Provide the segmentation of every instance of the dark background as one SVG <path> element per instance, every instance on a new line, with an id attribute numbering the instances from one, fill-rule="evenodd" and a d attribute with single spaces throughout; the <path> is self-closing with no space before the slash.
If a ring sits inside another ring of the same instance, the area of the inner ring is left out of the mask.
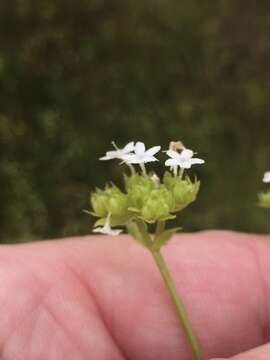
<path id="1" fill-rule="evenodd" d="M 120 146 L 132 140 L 140 140 L 151 146 L 159 144 L 166 148 L 170 140 L 181 140 L 206 160 L 206 165 L 194 168 L 202 182 L 201 191 L 196 203 L 182 213 L 179 221 L 186 231 L 214 228 L 232 229 L 253 232 L 270 232 L 270 214 L 256 206 L 257 192 L 265 188 L 261 181 L 263 172 L 270 169 L 269 79 L 270 75 L 270 0 L 207 0 L 117 0 L 55 0 L 51 1 L 21 0 L 1 0 L 0 6 L 0 233 L 2 242 L 25 241 L 90 233 L 91 220 L 80 210 L 88 207 L 89 191 L 109 179 L 121 184 L 121 168 L 114 162 L 100 162 L 96 159 L 110 149 L 110 141 L 115 140 Z"/>

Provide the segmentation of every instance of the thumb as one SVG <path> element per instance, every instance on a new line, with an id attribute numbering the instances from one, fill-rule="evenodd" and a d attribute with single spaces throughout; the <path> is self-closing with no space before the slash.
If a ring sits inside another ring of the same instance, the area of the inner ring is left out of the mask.
<path id="1" fill-rule="evenodd" d="M 227 360 L 269 360 L 270 358 L 270 343 L 264 345 L 253 349 L 243 353 L 239 354 L 228 359 Z M 225 358 L 214 358 L 216 359 L 211 359 L 214 360 L 226 360 Z"/>

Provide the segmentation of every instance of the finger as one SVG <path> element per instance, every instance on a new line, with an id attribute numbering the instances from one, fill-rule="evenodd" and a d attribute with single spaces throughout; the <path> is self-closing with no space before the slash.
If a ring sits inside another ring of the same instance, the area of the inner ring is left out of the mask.
<path id="1" fill-rule="evenodd" d="M 66 269 L 67 274 L 61 282 L 61 286 L 68 285 L 68 278 L 75 278 L 86 285 L 89 292 L 89 302 L 93 297 L 100 310 L 100 315 L 115 342 L 128 359 L 184 359 L 191 359 L 189 350 L 187 346 L 173 307 L 160 276 L 150 255 L 145 249 L 126 236 L 116 238 L 100 237 L 88 237 L 66 241 L 47 242 L 21 246 L 2 248 L 0 258 L 5 259 L 7 276 L 19 266 L 21 273 L 27 269 L 27 274 L 34 274 L 41 282 L 48 281 L 58 284 L 60 276 L 56 270 L 60 265 Z M 205 232 L 191 235 L 177 236 L 163 251 L 165 257 L 187 309 L 192 324 L 201 344 L 206 358 L 217 356 L 228 357 L 264 343 L 269 338 L 268 305 L 266 301 L 270 287 L 268 279 L 270 259 L 270 247 L 266 238 L 257 236 L 223 232 Z M 25 288 L 16 286 L 9 280 L 9 289 L 14 288 L 13 300 L 25 292 Z M 73 329 L 75 318 L 69 320 L 68 326 Z M 59 311 L 60 303 L 55 301 L 55 311 Z M 78 317 L 75 326 L 84 321 Z M 17 271 L 16 276 L 24 276 Z M 89 335 L 92 329 L 89 323 Z M 63 301 L 68 302 L 68 296 Z"/>
<path id="2" fill-rule="evenodd" d="M 262 346 L 243 353 L 232 357 L 231 360 L 269 360 L 270 358 L 270 344 L 267 344 Z M 214 360 L 227 360 L 224 358 L 217 358 L 215 359 L 211 359 Z"/>
<path id="3" fill-rule="evenodd" d="M 164 249 L 164 254 L 185 304 L 195 331 L 198 335 L 206 358 L 216 356 L 231 356 L 240 352 L 262 344 L 268 339 L 269 318 L 266 300 L 268 285 L 267 283 L 270 249 L 267 239 L 233 233 L 207 232 L 178 237 Z M 115 325 L 117 341 L 126 353 L 137 354 L 140 349 L 139 358 L 150 359 L 169 359 L 188 358 L 190 353 L 177 320 L 174 309 L 151 257 L 144 249 L 131 242 L 123 245 L 124 238 L 120 238 L 117 245 L 116 258 L 110 254 L 110 261 L 113 269 L 110 282 L 101 274 L 95 273 L 94 278 L 102 278 L 94 288 L 94 292 L 104 311 L 108 324 Z M 116 278 L 121 279 L 121 284 L 110 286 Z M 112 311 L 112 305 L 121 311 L 118 315 Z M 133 336 L 129 336 L 132 330 Z M 90 282 L 94 283 L 93 277 Z"/>

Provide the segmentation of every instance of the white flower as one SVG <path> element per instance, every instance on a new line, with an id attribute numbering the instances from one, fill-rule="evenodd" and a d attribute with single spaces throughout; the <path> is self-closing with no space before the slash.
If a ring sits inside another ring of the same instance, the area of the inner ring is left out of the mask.
<path id="1" fill-rule="evenodd" d="M 167 159 L 165 163 L 165 166 L 175 167 L 179 166 L 182 169 L 189 169 L 192 165 L 197 164 L 203 164 L 205 161 L 201 159 L 197 158 L 193 158 L 194 153 L 192 150 L 188 149 L 184 149 L 181 153 L 177 153 L 179 152 L 173 150 L 169 150 L 165 153 L 172 159 Z"/>
<path id="2" fill-rule="evenodd" d="M 270 171 L 264 173 L 263 182 L 268 183 L 270 182 Z"/>
<path id="3" fill-rule="evenodd" d="M 120 149 L 116 146 L 114 142 L 112 142 L 113 146 L 114 146 L 115 150 L 106 152 L 106 154 L 105 156 L 100 158 L 100 160 L 106 160 L 119 159 L 123 160 L 124 156 L 128 155 L 130 153 L 134 150 L 134 142 L 129 142 L 124 148 Z"/>
<path id="4" fill-rule="evenodd" d="M 134 154 L 128 154 L 124 156 L 123 155 L 123 160 L 129 164 L 141 164 L 149 162 L 158 161 L 154 156 L 159 151 L 161 147 L 159 146 L 155 146 L 147 150 L 145 148 L 145 144 L 141 142 L 136 142 L 134 150 Z"/>
<path id="5" fill-rule="evenodd" d="M 93 230 L 93 232 L 98 233 L 106 234 L 107 235 L 116 236 L 120 234 L 123 230 L 119 229 L 112 229 L 110 225 L 110 218 L 111 214 L 109 214 L 103 227 L 98 227 Z"/>

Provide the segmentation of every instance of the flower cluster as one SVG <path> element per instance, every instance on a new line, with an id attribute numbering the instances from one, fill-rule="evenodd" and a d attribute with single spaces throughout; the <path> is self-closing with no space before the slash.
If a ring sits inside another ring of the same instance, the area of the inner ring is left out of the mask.
<path id="1" fill-rule="evenodd" d="M 101 189 L 97 188 L 95 192 L 91 194 L 90 199 L 92 210 L 87 212 L 98 218 L 94 226 L 94 232 L 111 235 L 119 235 L 123 230 L 115 227 L 125 226 L 128 233 L 151 253 L 169 292 L 172 300 L 176 307 L 177 314 L 190 345 L 195 359 L 203 359 L 197 339 L 193 332 L 181 300 L 178 295 L 172 278 L 161 253 L 161 249 L 180 228 L 172 228 L 166 229 L 166 221 L 175 218 L 177 213 L 186 207 L 195 200 L 201 183 L 195 179 L 194 183 L 184 172 L 194 164 L 203 164 L 204 160 L 193 157 L 194 153 L 191 149 L 186 149 L 180 141 L 170 143 L 169 149 L 164 151 L 169 157 L 165 162 L 165 166 L 169 167 L 170 171 L 166 171 L 160 179 L 153 171 L 147 172 L 145 164 L 158 161 L 156 155 L 161 149 L 160 145 L 147 149 L 142 142 L 130 142 L 124 148 L 119 148 L 113 142 L 114 150 L 109 151 L 99 160 L 109 160 L 116 159 L 120 160 L 121 164 L 125 164 L 129 167 L 130 173 L 124 175 L 124 192 L 112 183 Z M 148 228 L 149 224 L 156 224 L 155 234 L 150 234 Z M 140 167 L 140 171 L 136 171 L 136 166 Z"/>
<path id="2" fill-rule="evenodd" d="M 270 190 L 267 191 L 259 193 L 258 198 L 258 202 L 259 206 L 263 207 L 264 208 L 269 208 L 270 210 Z M 270 171 L 268 171 L 264 173 L 263 180 L 264 183 L 270 183 Z"/>
<path id="3" fill-rule="evenodd" d="M 195 200 L 200 186 L 200 182 L 196 180 L 193 183 L 188 176 L 184 173 L 184 169 L 189 169 L 192 165 L 204 163 L 204 160 L 193 157 L 194 153 L 191 149 L 187 149 L 181 144 L 181 148 L 177 148 L 173 141 L 170 145 L 170 149 L 165 151 L 169 157 L 164 164 L 172 170 L 170 172 L 166 170 L 161 180 L 155 173 L 151 172 L 147 173 L 145 165 L 146 163 L 158 161 L 156 155 L 160 150 L 161 146 L 155 146 L 147 150 L 145 146 L 142 142 L 130 142 L 123 148 L 119 148 L 113 143 L 115 149 L 106 153 L 100 160 L 109 160 L 116 159 L 120 160 L 122 164 L 127 164 L 131 171 L 130 175 L 124 175 L 124 191 L 122 191 L 114 184 L 106 186 L 104 190 L 98 189 L 90 195 L 90 200 L 92 209 L 91 214 L 98 218 L 95 224 L 94 232 L 98 232 L 111 235 L 117 235 L 123 230 L 111 228 L 117 226 L 126 226 L 128 230 L 136 238 L 133 232 L 138 230 L 135 226 L 139 226 L 139 232 L 143 232 L 148 223 L 155 223 L 164 224 L 166 220 L 172 219 L 176 217 L 176 213 L 183 209 Z M 139 165 L 141 171 L 137 172 L 135 168 L 135 164 Z M 138 234 L 137 239 L 141 237 Z"/>

